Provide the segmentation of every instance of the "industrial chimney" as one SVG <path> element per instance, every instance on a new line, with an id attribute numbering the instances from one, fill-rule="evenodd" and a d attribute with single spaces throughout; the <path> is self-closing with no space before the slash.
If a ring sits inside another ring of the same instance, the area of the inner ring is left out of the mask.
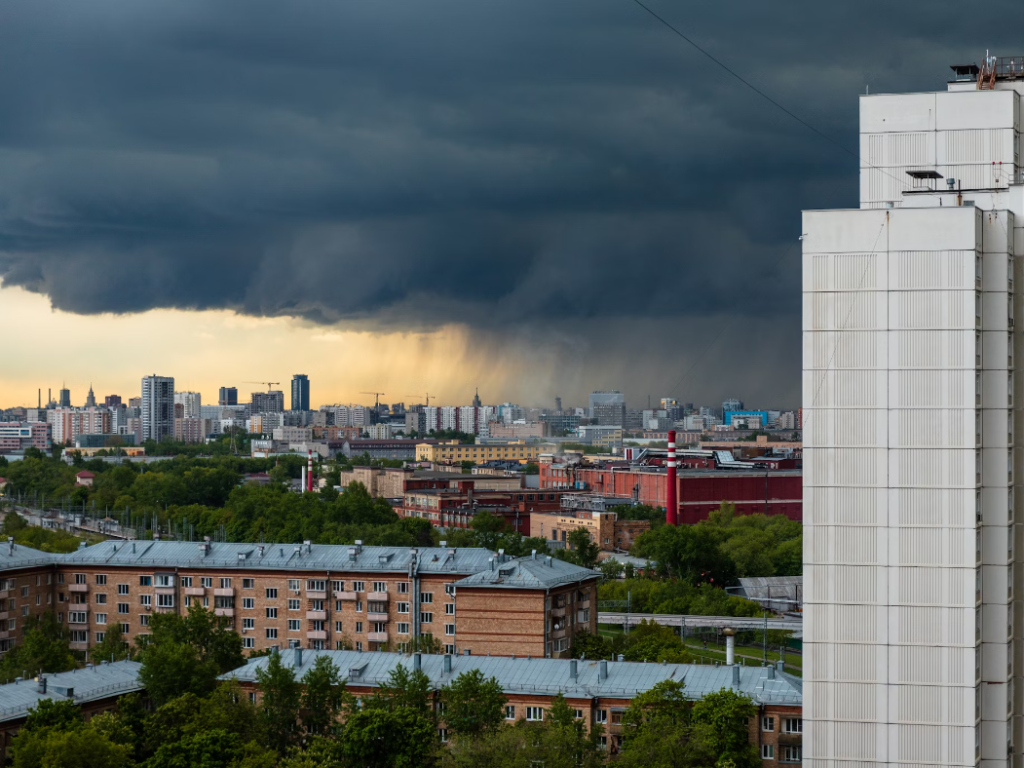
<path id="1" fill-rule="evenodd" d="M 309 448 L 308 457 L 308 461 L 306 477 L 307 479 L 307 491 L 312 492 L 313 490 L 313 463 L 312 450 Z"/>
<path id="2" fill-rule="evenodd" d="M 667 463 L 666 524 L 674 526 L 678 524 L 678 514 L 677 491 L 676 468 L 675 431 L 671 429 L 668 433 L 668 441 L 667 446 L 668 452 Z"/>

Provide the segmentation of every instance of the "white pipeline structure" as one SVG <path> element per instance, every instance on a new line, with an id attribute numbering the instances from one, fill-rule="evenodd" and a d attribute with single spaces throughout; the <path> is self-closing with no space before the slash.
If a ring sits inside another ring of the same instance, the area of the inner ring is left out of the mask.
<path id="1" fill-rule="evenodd" d="M 1021 655 L 1024 651 L 1016 538 L 1020 535 L 1022 469 L 1014 435 L 1021 429 L 1022 378 L 1014 374 L 1022 349 L 1013 319 L 1020 314 L 1021 256 L 1024 252 L 1024 187 L 1020 183 L 1021 71 L 1001 60 L 988 60 L 985 71 L 962 66 L 945 93 L 861 96 L 861 208 L 805 212 L 803 221 L 804 616 L 804 765 L 813 768 L 867 766 L 1021 766 Z"/>

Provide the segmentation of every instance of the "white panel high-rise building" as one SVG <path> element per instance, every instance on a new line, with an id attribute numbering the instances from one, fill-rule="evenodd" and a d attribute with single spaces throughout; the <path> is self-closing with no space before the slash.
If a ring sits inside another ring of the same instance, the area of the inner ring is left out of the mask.
<path id="1" fill-rule="evenodd" d="M 805 563 L 803 761 L 807 767 L 1021 765 L 1022 661 L 1020 540 L 1022 466 L 1014 438 L 1021 430 L 1022 379 L 1013 371 L 1023 349 L 1013 321 L 1020 312 L 1021 257 L 1024 253 L 1024 195 L 1019 164 L 1024 61 L 990 60 L 996 75 L 963 67 L 944 93 L 861 96 L 861 204 L 859 209 L 805 212 L 803 222 L 803 402 Z"/>
<path id="2" fill-rule="evenodd" d="M 142 410 L 141 414 L 142 424 L 142 440 L 153 440 L 158 442 L 166 438 L 173 439 L 174 435 L 174 378 L 153 375 L 142 378 Z"/>
<path id="3" fill-rule="evenodd" d="M 174 397 L 174 404 L 183 406 L 183 418 L 202 418 L 202 408 L 201 393 L 197 392 L 175 392 Z"/>

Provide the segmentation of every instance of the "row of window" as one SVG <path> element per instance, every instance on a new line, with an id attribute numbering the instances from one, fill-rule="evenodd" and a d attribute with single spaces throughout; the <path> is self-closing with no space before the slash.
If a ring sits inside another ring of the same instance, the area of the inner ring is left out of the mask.
<path id="1" fill-rule="evenodd" d="M 802 762 L 802 745 L 797 745 L 787 746 L 780 747 L 779 762 L 798 763 Z M 761 748 L 761 756 L 763 760 L 775 760 L 776 749 L 775 745 L 769 744 L 763 744 Z"/>
<path id="2" fill-rule="evenodd" d="M 174 587 L 174 576 L 169 574 L 159 574 L 155 576 L 139 576 L 139 585 L 145 587 Z M 192 587 L 197 577 L 201 588 L 212 588 L 214 579 L 210 577 L 200 577 L 182 576 L 180 580 L 181 587 Z M 308 579 L 306 583 L 306 592 L 326 592 L 328 580 Z M 373 581 L 371 592 L 384 593 L 388 592 L 388 583 L 383 581 Z M 301 579 L 288 579 L 288 590 L 297 593 L 301 591 Z M 345 580 L 330 580 L 331 590 L 345 592 Z M 397 594 L 409 594 L 410 582 L 396 582 Z M 350 592 L 366 592 L 364 581 L 352 581 Z M 232 577 L 219 577 L 219 588 L 224 589 L 232 588 Z M 255 578 L 242 578 L 242 589 L 255 589 Z M 95 585 L 102 586 L 107 584 L 108 574 L 95 574 Z M 87 574 L 77 572 L 74 576 L 74 584 L 87 584 Z M 277 599 L 278 588 L 266 588 L 267 599 Z M 118 584 L 118 594 L 128 594 L 129 584 Z M 421 593 L 421 602 L 432 602 L 433 593 Z M 453 583 L 449 583 L 444 585 L 446 594 L 454 594 L 455 588 Z M 8 590 L 16 589 L 16 581 L 12 579 L 6 582 Z M 58 583 L 64 583 L 64 574 L 58 574 Z M 36 587 L 41 585 L 41 576 L 36 576 Z M 22 588 L 23 596 L 28 594 L 28 586 Z M 47 584 L 51 583 L 51 574 L 47 574 Z"/>
<path id="3" fill-rule="evenodd" d="M 802 718 L 782 718 L 782 732 L 786 733 L 797 734 L 802 733 Z M 763 716 L 761 719 L 761 726 L 763 732 L 775 732 L 775 718 L 771 716 Z"/>

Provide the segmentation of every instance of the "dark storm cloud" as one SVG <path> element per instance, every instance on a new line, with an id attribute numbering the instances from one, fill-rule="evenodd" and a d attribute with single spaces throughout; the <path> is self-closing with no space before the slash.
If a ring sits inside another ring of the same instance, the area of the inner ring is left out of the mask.
<path id="1" fill-rule="evenodd" d="M 506 333 L 603 354 L 636 353 L 640 333 L 676 355 L 643 384 L 667 389 L 703 345 L 692 341 L 698 321 L 741 316 L 729 338 L 747 359 L 780 361 L 765 395 L 791 398 L 799 364 L 799 210 L 856 204 L 857 162 L 807 131 L 708 62 L 629 0 L 467 0 L 340 2 L 53 0 L 47 3 L 11 3 L 0 10 L 0 279 L 48 295 L 56 307 L 77 313 L 130 312 L 156 307 L 217 308 L 374 328 L 426 328 L 467 318 L 482 339 Z M 990 22 L 1017 9 L 1007 1 L 973 15 L 957 2 L 766 3 L 740 0 L 706 4 L 654 3 L 654 7 L 731 66 L 853 151 L 857 144 L 857 95 L 869 84 L 874 91 L 942 88 L 949 63 L 978 60 L 986 48 L 1015 55 L 1009 26 Z M 596 348 L 585 338 L 592 322 L 635 324 L 636 335 L 620 330 Z M 757 352 L 742 347 L 754 323 L 779 329 L 757 335 Z M 743 364 L 709 354 L 727 375 L 743 374 Z"/>

